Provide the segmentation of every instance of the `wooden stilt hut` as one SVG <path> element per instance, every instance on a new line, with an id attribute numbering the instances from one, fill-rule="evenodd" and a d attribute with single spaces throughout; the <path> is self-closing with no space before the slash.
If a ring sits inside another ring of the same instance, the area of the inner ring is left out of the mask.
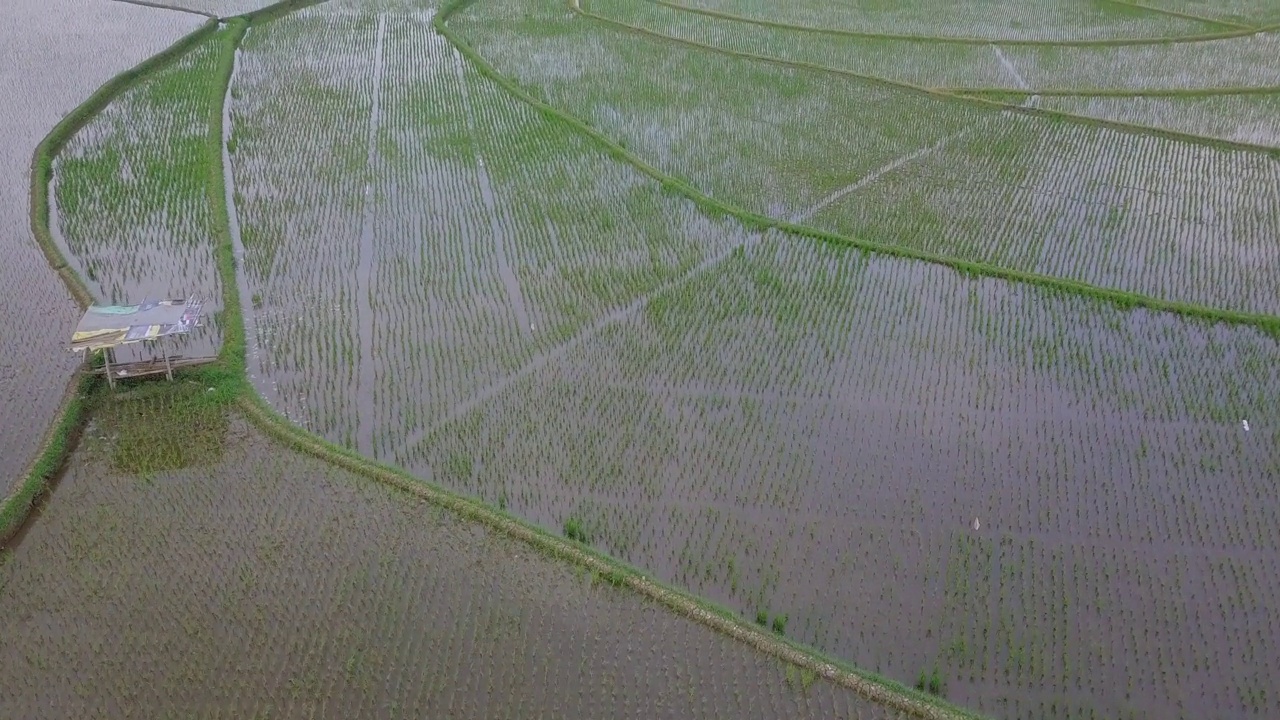
<path id="1" fill-rule="evenodd" d="M 70 349 L 77 352 L 102 350 L 104 357 L 104 367 L 95 371 L 105 374 L 113 390 L 117 379 L 163 374 L 172 382 L 174 368 L 210 362 L 215 358 L 186 358 L 170 355 L 166 343 L 175 336 L 190 332 L 200 325 L 202 302 L 197 296 L 186 299 L 145 300 L 137 305 L 111 306 L 90 306 L 81 319 L 72 337 Z M 160 357 L 153 356 L 146 360 L 124 363 L 115 362 L 114 351 L 116 347 L 140 342 L 159 347 Z"/>

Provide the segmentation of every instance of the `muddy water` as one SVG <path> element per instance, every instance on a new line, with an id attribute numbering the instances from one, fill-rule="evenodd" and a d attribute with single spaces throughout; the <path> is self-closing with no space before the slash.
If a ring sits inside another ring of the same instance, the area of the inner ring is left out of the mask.
<path id="1" fill-rule="evenodd" d="M 34 148 L 54 124 L 113 75 L 159 51 L 200 24 L 200 17 L 94 0 L 13 0 L 0 8 L 0 132 L 0 212 L 0 295 L 5 309 L 0 324 L 0 490 L 6 491 L 31 459 L 55 412 L 77 360 L 64 350 L 79 314 L 59 278 L 51 271 L 29 232 L 28 208 L 29 168 Z"/>
<path id="2" fill-rule="evenodd" d="M 220 459 L 141 478 L 116 469 L 120 428 L 99 421 L 92 425 L 44 514 L 0 568 L 0 688 L 0 716 L 118 717 L 127 711 L 152 716 L 187 713 L 285 717 L 458 717 L 763 718 L 792 717 L 886 718 L 893 716 L 833 686 L 794 671 L 691 623 L 419 502 L 273 445 L 233 417 Z"/>

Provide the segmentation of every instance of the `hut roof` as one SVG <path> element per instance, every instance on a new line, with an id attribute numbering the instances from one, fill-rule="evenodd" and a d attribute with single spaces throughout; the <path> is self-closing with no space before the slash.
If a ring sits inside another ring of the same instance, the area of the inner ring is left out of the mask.
<path id="1" fill-rule="evenodd" d="M 96 350 L 189 332 L 199 325 L 202 303 L 199 298 L 193 296 L 187 299 L 146 300 L 136 305 L 114 306 L 92 306 L 85 312 L 72 336 L 70 348 L 75 351 Z"/>

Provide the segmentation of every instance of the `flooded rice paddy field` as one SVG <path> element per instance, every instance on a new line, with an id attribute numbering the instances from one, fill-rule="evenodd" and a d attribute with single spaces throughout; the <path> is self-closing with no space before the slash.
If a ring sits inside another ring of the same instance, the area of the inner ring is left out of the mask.
<path id="1" fill-rule="evenodd" d="M 668 38 L 700 44 L 712 49 L 811 65 L 818 69 L 871 76 L 928 88 L 982 89 L 1025 93 L 1034 88 L 1082 93 L 1080 97 L 1007 97 L 1041 108 L 1266 147 L 1280 147 L 1280 113 L 1276 113 L 1276 93 L 1256 91 L 1280 86 L 1280 33 L 1266 32 L 1212 41 L 1163 44 L 1144 43 L 1098 46 L 939 43 L 935 40 L 912 41 L 848 37 L 706 16 L 645 0 L 611 0 L 589 4 L 591 13 Z M 1214 92 L 1208 96 L 1145 97 L 1087 95 L 1090 91 L 1120 93 Z M 457 25 L 464 28 L 469 14 L 464 14 Z M 513 14 L 503 21 L 518 21 Z"/>
<path id="2" fill-rule="evenodd" d="M 983 0 L 962 0 L 941 5 L 925 0 L 890 2 L 883 0 L 853 0 L 849 2 L 832 3 L 825 0 L 799 0 L 783 3 L 767 0 L 677 0 L 674 5 L 709 10 L 758 20 L 878 34 L 971 38 L 998 40 L 1041 40 L 1096 39 L 1193 35 L 1223 29 L 1213 23 L 1141 11 L 1123 4 L 1107 2 L 1060 2 L 1056 0 L 1035 0 L 994 4 Z"/>
<path id="3" fill-rule="evenodd" d="M 600 17 L 660 35 L 727 51 L 738 52 L 851 73 L 886 78 L 922 86 L 1003 87 L 1011 82 L 1006 70 L 1000 65 L 990 44 L 940 43 L 933 39 L 907 40 L 833 35 L 801 29 L 754 24 L 720 17 L 710 17 L 649 0 L 598 0 L 584 4 L 586 10 Z M 459 28 L 464 28 L 471 13 L 465 13 L 455 22 Z M 499 11 L 501 5 L 486 9 L 486 16 Z M 506 6 L 507 12 L 518 13 L 516 7 Z"/>
<path id="4" fill-rule="evenodd" d="M 121 717 L 134 712 L 150 717 L 586 717 L 659 718 L 896 717 L 845 690 L 763 656 L 743 645 L 419 501 L 272 444 L 239 418 L 201 407 L 201 400 L 129 399 L 125 396 L 96 413 L 53 496 L 16 548 L 0 556 L 0 716 Z M 198 429 L 196 446 L 173 435 L 173 427 Z"/>
<path id="5" fill-rule="evenodd" d="M 0 321 L 0 495 L 6 495 L 34 456 L 55 414 L 78 358 L 64 351 L 79 315 L 59 276 L 52 271 L 29 230 L 29 172 L 35 147 L 54 125 L 110 77 L 157 52 L 198 26 L 200 19 L 96 0 L 11 0 L 0 9 L 0 137 L 0 215 L 0 280 L 4 311 Z"/>
<path id="6" fill-rule="evenodd" d="M 851 235 L 943 254 L 1170 299 L 1196 302 L 1220 308 L 1270 314 L 1280 313 L 1280 186 L 1280 160 L 1253 152 L 1231 151 L 1076 124 L 1049 124 L 1036 118 L 1018 117 L 990 121 L 829 205 L 813 218 L 813 224 Z"/>
<path id="7" fill-rule="evenodd" d="M 1268 717 L 1280 711 L 1266 680 L 1280 663 L 1276 515 L 1271 489 L 1280 473 L 1280 345 L 1255 329 L 1136 310 L 1027 284 L 966 277 L 937 265 L 887 258 L 709 217 L 489 81 L 430 28 L 431 9 L 350 2 L 319 5 L 249 32 L 232 82 L 233 176 L 255 313 L 258 384 L 277 407 L 317 433 L 558 530 L 571 525 L 597 547 L 750 616 L 782 617 L 787 634 L 907 683 L 937 666 L 952 699 L 998 717 Z M 478 0 L 451 23 L 482 55 L 521 85 L 729 204 L 876 239 L 1223 307 L 1275 313 L 1275 161 L 1265 155 L 1021 115 L 692 50 L 622 33 L 547 1 Z"/>
<path id="8" fill-rule="evenodd" d="M 646 161 L 718 199 L 752 211 L 857 237 L 1164 298 L 1258 313 L 1280 312 L 1280 247 L 1272 240 L 1280 230 L 1280 158 L 1020 114 L 798 67 L 788 67 L 677 44 L 563 12 L 556 0 L 492 0 L 473 4 L 458 17 L 457 28 L 497 69 L 534 88 L 552 103 L 626 145 Z M 1005 52 L 990 52 L 983 62 L 1006 69 L 1009 87 L 1032 87 Z M 659 68 L 655 72 L 635 73 L 634 67 Z"/>
<path id="9" fill-rule="evenodd" d="M 101 303 L 130 304 L 149 299 L 199 297 L 204 301 L 205 326 L 188 335 L 166 341 L 170 352 L 192 357 L 216 355 L 221 341 L 215 323 L 223 297 L 213 256 L 212 210 L 208 200 L 210 95 L 214 90 L 218 44 L 208 39 L 171 66 L 147 78 L 109 104 L 69 141 L 54 163 L 52 230 L 69 262 Z M 122 361 L 152 357 L 153 348 L 135 344 L 117 349 L 116 358 Z"/>
<path id="10" fill-rule="evenodd" d="M 347 0 L 304 9 L 248 31 L 226 101 L 226 159 L 253 380 L 282 413 L 323 436 L 559 531 L 843 658 L 906 683 L 937 669 L 950 699 L 997 717 L 1275 717 L 1280 705 L 1269 681 L 1280 662 L 1275 482 L 1280 472 L 1280 340 L 1254 329 L 1120 307 L 1061 290 L 983 278 L 711 217 L 553 114 L 538 112 L 484 74 L 430 26 L 437 8 L 412 2 Z M 440 512 L 275 446 L 186 387 L 169 403 L 141 390 L 99 410 L 51 503 L 0 568 L 0 677 L 0 716 L 58 707 L 75 716 L 148 706 L 160 713 L 527 716 L 881 717 L 846 694 Z M 733 206 L 866 239 L 1224 308 L 1276 314 L 1277 160 L 1265 154 L 1029 116 L 807 68 L 781 66 L 633 33 L 550 0 L 477 0 L 450 23 L 489 62 L 535 96 L 585 121 L 644 160 Z M 78 266 L 105 298 L 180 291 L 149 284 L 155 271 L 216 297 L 205 200 L 212 47 L 200 48 L 123 96 L 73 139 L 56 168 L 56 223 Z M 740 0 L 717 10 L 827 26 L 1011 39 L 1161 36 L 1231 28 L 1115 4 L 1020 3 L 1005 26 L 979 25 L 976 2 L 936 11 L 880 3 L 764 5 Z M 908 43 L 897 49 L 909 81 L 999 83 L 1031 93 L 1052 75 L 1006 46 Z M 885 65 L 828 38 L 808 51 L 777 47 L 758 27 L 665 8 L 661 33 L 719 46 L 879 74 Z M 1191 99 L 1090 99 L 1089 112 L 1233 138 L 1264 113 L 1238 96 L 1215 109 Z M 659 17 L 634 3 L 596 1 L 604 15 L 631 22 Z M 1067 108 L 1067 99 L 1027 97 L 1026 106 Z"/>
<path id="11" fill-rule="evenodd" d="M 1129 707 L 1143 715 L 1192 717 L 1219 712 L 1264 718 L 1274 707 L 1258 699 L 1262 669 L 1280 664 L 1280 646 L 1268 640 L 1280 616 L 1267 599 L 1277 588 L 1276 504 L 1267 498 L 1280 470 L 1275 339 L 1252 332 L 1192 324 L 986 280 L 963 280 L 950 271 L 808 246 L 789 239 L 764 241 L 649 302 L 643 310 L 608 327 L 390 458 L 435 480 L 559 529 L 572 518 L 594 544 L 745 613 L 786 613 L 788 633 L 906 682 L 936 663 L 945 669 L 951 698 L 1001 717 L 1069 716 L 1043 712 L 1042 700 L 1113 718 Z"/>
<path id="12" fill-rule="evenodd" d="M 1203 17 L 1255 26 L 1266 26 L 1280 22 L 1280 7 L 1258 0 L 1152 0 L 1144 4 L 1154 8 L 1192 14 Z"/>
<path id="13" fill-rule="evenodd" d="M 834 35 L 810 29 L 761 25 L 724 17 L 711 17 L 650 0 L 588 0 L 584 6 L 591 13 L 663 36 L 720 49 L 895 80 L 929 88 L 964 88 L 981 87 L 1023 90 L 1022 82 L 1038 89 L 1117 90 L 1275 87 L 1280 81 L 1280 71 L 1273 59 L 1280 51 L 1280 37 L 1275 32 L 1250 34 L 1200 42 L 1155 43 L 1136 37 L 1120 44 L 1088 45 L 941 42 L 935 38 L 908 40 Z"/>
<path id="14" fill-rule="evenodd" d="M 1046 89 L 1103 90 L 1122 92 L 1165 90 L 1190 90 L 1210 88 L 1238 88 L 1275 87 L 1280 84 L 1280 69 L 1274 59 L 1280 54 L 1280 33 L 1267 32 L 1220 40 L 1156 45 L 1147 44 L 1106 47 L 1014 46 L 1002 49 L 1030 87 Z"/>
<path id="15" fill-rule="evenodd" d="M 630 167 L 610 160 L 574 131 L 549 121 L 487 81 L 429 26 L 429 11 L 361 12 L 357 3 L 327 3 L 250 31 L 240 56 L 232 88 L 233 174 L 250 294 L 259 299 L 251 371 L 269 379 L 268 396 L 303 425 L 366 452 L 386 455 L 404 442 L 406 433 L 436 422 L 544 353 L 553 352 L 588 326 L 749 239 L 735 223 L 709 218 Z M 317 41 L 332 51 L 314 52 Z"/>
<path id="16" fill-rule="evenodd" d="M 1042 107 L 1105 119 L 1155 127 L 1227 140 L 1271 147 L 1280 147 L 1280 92 L 1200 97 L 1149 98 L 1081 97 L 1047 97 L 1040 99 Z"/>
<path id="17" fill-rule="evenodd" d="M 117 0 L 123 2 L 139 1 L 165 8 L 219 18 L 227 18 L 259 10 L 279 2 L 279 0 Z"/>

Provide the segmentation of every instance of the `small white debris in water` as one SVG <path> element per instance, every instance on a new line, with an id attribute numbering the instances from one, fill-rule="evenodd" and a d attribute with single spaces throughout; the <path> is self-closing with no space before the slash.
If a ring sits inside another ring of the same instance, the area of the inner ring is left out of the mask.
<path id="1" fill-rule="evenodd" d="M 975 531 L 979 530 L 981 526 L 978 518 L 975 517 L 973 522 L 972 527 Z"/>
<path id="2" fill-rule="evenodd" d="M 530 329 L 531 331 L 535 331 L 535 326 L 532 322 L 530 325 Z"/>
<path id="3" fill-rule="evenodd" d="M 1249 433 L 1250 429 L 1249 423 L 1247 419 L 1242 419 L 1241 423 L 1244 431 Z"/>

